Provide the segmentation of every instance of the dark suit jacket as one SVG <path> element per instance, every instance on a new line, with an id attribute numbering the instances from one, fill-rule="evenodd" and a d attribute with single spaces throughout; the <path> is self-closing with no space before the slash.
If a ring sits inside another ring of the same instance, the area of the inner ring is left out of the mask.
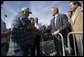
<path id="1" fill-rule="evenodd" d="M 69 25 L 68 21 L 68 17 L 64 14 L 58 14 L 56 22 L 56 26 L 55 27 L 55 22 L 54 17 L 51 21 L 51 25 L 50 23 L 51 29 L 52 33 L 53 32 L 59 29 L 60 33 L 64 36 L 65 39 L 69 31 L 68 30 Z"/>

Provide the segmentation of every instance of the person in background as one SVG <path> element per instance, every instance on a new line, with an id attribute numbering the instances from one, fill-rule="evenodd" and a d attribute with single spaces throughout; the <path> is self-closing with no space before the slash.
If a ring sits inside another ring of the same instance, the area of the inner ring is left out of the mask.
<path id="1" fill-rule="evenodd" d="M 37 56 L 40 56 L 40 41 L 41 35 L 42 25 L 38 23 L 38 19 L 39 18 L 35 17 L 35 26 L 38 30 L 40 33 L 41 34 L 37 34 L 36 37 L 36 43 L 35 41 L 37 48 Z"/>
<path id="2" fill-rule="evenodd" d="M 10 34 L 10 33 L 6 28 L 6 23 L 2 21 L 4 20 L 1 19 L 1 56 L 7 56 L 7 54 L 9 46 L 8 38 Z"/>
<path id="3" fill-rule="evenodd" d="M 33 32 L 36 32 L 33 34 L 37 37 L 35 37 L 35 42 L 34 47 L 33 47 L 31 52 L 32 54 L 30 55 L 35 56 L 36 55 L 36 56 L 40 56 L 40 42 L 41 30 L 41 26 L 38 22 L 38 18 L 36 17 L 32 17 L 31 19 L 34 26 L 34 28 Z M 35 49 L 37 52 L 37 54 L 36 54 Z"/>
<path id="4" fill-rule="evenodd" d="M 72 15 L 71 21 L 72 31 L 75 32 L 83 32 L 83 11 L 81 11 L 81 4 L 77 1 L 70 1 L 69 6 L 73 14 Z M 76 34 L 72 36 L 76 39 L 76 40 L 78 51 L 78 56 L 83 56 L 83 48 L 81 46 L 81 40 L 83 40 L 83 36 Z"/>
<path id="5" fill-rule="evenodd" d="M 69 24 L 69 29 L 68 27 L 69 32 L 73 32 L 72 31 L 71 23 L 72 11 L 68 11 L 67 15 Z M 70 37 L 70 41 L 71 45 L 70 44 L 71 48 L 71 54 L 74 55 L 74 48 L 73 37 L 72 35 L 68 36 Z"/>
<path id="6" fill-rule="evenodd" d="M 73 31 L 71 29 L 71 23 L 72 11 L 68 11 L 67 15 L 69 24 L 69 32 Z"/>
<path id="7" fill-rule="evenodd" d="M 68 11 L 67 15 L 68 19 L 69 24 L 71 22 L 72 12 L 73 11 Z"/>

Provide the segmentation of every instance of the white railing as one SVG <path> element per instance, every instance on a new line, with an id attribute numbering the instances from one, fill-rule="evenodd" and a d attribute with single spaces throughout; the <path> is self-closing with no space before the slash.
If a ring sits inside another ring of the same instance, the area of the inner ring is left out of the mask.
<path id="1" fill-rule="evenodd" d="M 70 32 L 69 34 L 68 32 L 67 38 L 68 50 L 70 57 L 71 55 L 70 47 L 70 43 L 69 36 L 72 34 L 82 34 L 83 36 L 83 32 Z M 75 38 L 73 38 L 74 44 L 74 48 L 75 56 L 77 56 L 76 47 L 75 42 Z M 81 39 L 81 46 L 82 52 L 83 54 L 83 44 L 82 43 L 83 43 Z"/>

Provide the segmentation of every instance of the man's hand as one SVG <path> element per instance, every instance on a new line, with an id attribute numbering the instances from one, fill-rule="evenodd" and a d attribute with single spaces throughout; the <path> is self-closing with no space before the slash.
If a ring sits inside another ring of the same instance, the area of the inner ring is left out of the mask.
<path id="1" fill-rule="evenodd" d="M 58 30 L 54 32 L 53 31 L 52 35 L 57 35 L 59 32 L 59 30 Z"/>

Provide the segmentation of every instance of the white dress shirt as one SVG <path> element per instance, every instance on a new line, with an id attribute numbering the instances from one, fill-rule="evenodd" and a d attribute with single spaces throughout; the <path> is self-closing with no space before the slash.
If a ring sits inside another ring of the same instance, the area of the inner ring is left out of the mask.
<path id="1" fill-rule="evenodd" d="M 55 17 L 55 28 L 56 26 L 56 22 L 58 14 L 56 14 Z"/>

